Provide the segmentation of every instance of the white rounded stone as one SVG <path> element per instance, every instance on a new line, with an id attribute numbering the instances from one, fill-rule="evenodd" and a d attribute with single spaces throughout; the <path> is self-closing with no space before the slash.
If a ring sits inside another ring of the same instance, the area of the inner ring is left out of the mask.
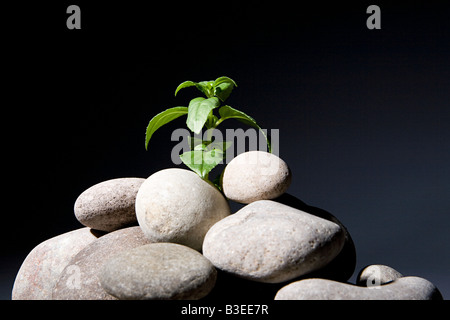
<path id="1" fill-rule="evenodd" d="M 141 186 L 136 197 L 136 213 L 138 222 L 144 233 L 152 242 L 169 242 L 182 244 L 197 250 L 201 249 L 205 234 L 213 224 L 229 215 L 230 209 L 227 201 L 219 191 L 211 184 L 202 179 L 194 172 L 187 170 L 174 168 L 159 171 L 150 176 Z"/>
<path id="2" fill-rule="evenodd" d="M 228 199 L 241 203 L 247 204 L 259 200 L 268 200 L 273 199 L 283 194 L 288 188 L 291 182 L 291 172 L 288 166 L 284 161 L 274 154 L 260 151 L 249 151 L 241 154 L 234 158 L 225 168 L 222 181 L 223 192 Z"/>
<path id="3" fill-rule="evenodd" d="M 385 265 L 369 265 L 361 270 L 357 277 L 356 283 L 360 286 L 364 286 L 371 287 L 386 284 L 395 280 L 399 278 L 403 277 L 401 273 L 390 267 Z"/>
<path id="4" fill-rule="evenodd" d="M 292 279 L 323 267 L 337 256 L 343 247 L 345 236 L 341 227 L 335 223 L 282 204 L 268 200 L 262 200 L 251 203 L 232 215 L 218 222 L 208 231 L 203 244 L 203 254 L 219 269 L 250 280 L 269 283 L 278 283 Z"/>

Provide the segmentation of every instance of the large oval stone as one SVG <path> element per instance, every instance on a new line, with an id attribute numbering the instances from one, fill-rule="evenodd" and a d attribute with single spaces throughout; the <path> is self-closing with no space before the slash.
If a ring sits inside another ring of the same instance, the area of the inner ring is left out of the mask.
<path id="1" fill-rule="evenodd" d="M 403 277 L 395 280 L 391 283 L 375 287 L 366 288 L 344 283 L 323 279 L 306 279 L 292 283 L 280 289 L 276 295 L 274 300 L 442 300 L 442 296 L 438 289 L 433 284 L 427 280 L 419 277 Z"/>
<path id="2" fill-rule="evenodd" d="M 140 186 L 146 180 L 142 178 L 119 178 L 105 181 L 97 184 L 87 189 L 77 198 L 74 208 L 75 216 L 82 224 L 91 228 L 108 232 L 133 225 L 137 223 L 135 211 L 135 198 Z"/>
<path id="3" fill-rule="evenodd" d="M 332 261 L 322 268 L 306 275 L 303 277 L 310 278 L 324 278 L 344 282 L 348 280 L 353 275 L 356 264 L 356 251 L 355 246 L 350 234 L 345 226 L 333 215 L 326 210 L 308 205 L 299 199 L 285 192 L 283 195 L 273 201 L 279 202 L 321 218 L 328 220 L 337 224 L 341 227 L 344 232 L 345 238 L 344 246 L 340 252 Z"/>
<path id="4" fill-rule="evenodd" d="M 117 299 L 104 291 L 100 284 L 98 275 L 104 263 L 110 258 L 116 254 L 150 243 L 150 242 L 143 234 L 139 226 L 122 229 L 108 233 L 87 246 L 71 259 L 67 266 L 65 267 L 52 292 L 52 299 L 59 300 L 114 300 Z"/>
<path id="5" fill-rule="evenodd" d="M 138 222 L 146 236 L 153 242 L 169 242 L 182 244 L 200 251 L 206 233 L 212 225 L 230 214 L 230 209 L 227 201 L 219 191 L 211 184 L 202 179 L 194 172 L 182 169 L 173 168 L 159 171 L 150 176 L 142 185 L 138 192 L 136 199 L 136 213 Z"/>
<path id="6" fill-rule="evenodd" d="M 110 294 L 120 299 L 151 300 L 200 299 L 207 295 L 214 286 L 217 272 L 211 262 L 196 250 L 182 245 L 170 243 L 152 243 L 119 254 L 110 259 L 104 266 L 99 276 L 102 287 Z"/>
<path id="7" fill-rule="evenodd" d="M 76 254 L 103 234 L 87 228 L 83 228 L 65 233 L 44 241 L 38 245 L 27 255 L 18 272 L 13 286 L 12 295 L 12 300 L 51 300 L 52 296 L 52 291 L 62 272 Z"/>
<path id="8" fill-rule="evenodd" d="M 224 194 L 229 199 L 241 203 L 247 204 L 259 200 L 268 200 L 273 199 L 283 194 L 288 188 L 291 182 L 291 172 L 288 166 L 284 161 L 274 154 L 261 151 L 249 151 L 236 156 L 226 167 L 223 174 L 222 185 Z"/>
<path id="9" fill-rule="evenodd" d="M 282 204 L 268 200 L 262 200 L 251 203 L 232 215 L 216 223 L 207 233 L 203 246 L 203 253 L 217 268 L 250 280 L 271 283 L 277 283 L 289 280 L 321 268 L 334 259 L 342 249 L 345 239 L 344 232 L 338 224 L 332 222 Z"/>

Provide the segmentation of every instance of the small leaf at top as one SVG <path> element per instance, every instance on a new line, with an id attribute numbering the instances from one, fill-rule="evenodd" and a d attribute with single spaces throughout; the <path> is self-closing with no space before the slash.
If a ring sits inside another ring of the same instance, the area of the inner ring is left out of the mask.
<path id="1" fill-rule="evenodd" d="M 178 91 L 184 88 L 190 87 L 192 86 L 196 86 L 197 84 L 195 82 L 191 81 L 186 81 L 182 83 L 176 88 L 175 95 L 176 96 L 178 92 Z"/>
<path id="2" fill-rule="evenodd" d="M 206 99 L 201 97 L 190 100 L 188 110 L 187 125 L 190 130 L 198 134 L 199 134 L 201 130 L 205 124 L 211 111 L 219 106 L 219 100 L 215 97 L 210 98 Z"/>
<path id="3" fill-rule="evenodd" d="M 214 85 L 214 81 L 202 81 L 198 83 L 197 83 L 196 87 L 208 98 L 210 98 L 214 96 L 214 89 L 213 91 Z"/>
<path id="4" fill-rule="evenodd" d="M 222 83 L 215 87 L 215 96 L 216 96 L 223 102 L 229 97 L 234 87 L 233 84 L 229 83 Z"/>
<path id="5" fill-rule="evenodd" d="M 188 108 L 180 106 L 181 107 L 176 107 L 170 108 L 158 114 L 151 119 L 147 127 L 146 131 L 145 144 L 145 148 L 147 149 L 150 140 L 154 132 L 162 126 L 175 119 L 179 117 L 188 113 Z"/>
<path id="6" fill-rule="evenodd" d="M 237 86 L 235 82 L 231 79 L 227 77 L 220 77 L 214 81 L 214 94 L 223 102 L 229 97 L 234 87 Z"/>
<path id="7" fill-rule="evenodd" d="M 236 88 L 237 86 L 237 85 L 235 81 L 228 77 L 224 76 L 217 78 L 214 82 L 214 86 L 217 86 L 222 83 L 230 83 L 234 85 Z"/>

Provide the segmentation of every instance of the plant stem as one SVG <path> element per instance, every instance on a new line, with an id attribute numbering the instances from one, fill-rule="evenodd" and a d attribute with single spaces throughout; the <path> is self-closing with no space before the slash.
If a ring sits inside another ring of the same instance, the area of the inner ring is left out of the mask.
<path id="1" fill-rule="evenodd" d="M 225 120 L 227 119 L 225 118 L 221 118 L 219 119 L 218 119 L 214 125 L 214 129 L 215 128 L 219 125 Z"/>

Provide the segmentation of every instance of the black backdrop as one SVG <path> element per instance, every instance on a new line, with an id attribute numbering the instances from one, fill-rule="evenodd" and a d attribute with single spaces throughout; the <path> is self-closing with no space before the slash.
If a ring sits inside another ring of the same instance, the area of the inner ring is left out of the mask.
<path id="1" fill-rule="evenodd" d="M 331 212 L 346 225 L 355 242 L 358 260 L 356 274 L 365 264 L 388 264 L 405 275 L 423 276 L 436 284 L 446 299 L 450 296 L 449 257 L 450 191 L 450 11 L 445 2 L 416 1 L 389 3 L 377 1 L 381 9 L 381 30 L 368 30 L 366 26 L 368 2 L 351 3 L 339 1 L 305 6 L 301 3 L 256 1 L 218 3 L 196 2 L 150 4 L 77 1 L 81 11 L 81 30 L 67 30 L 66 25 L 68 1 L 51 4 L 21 4 L 5 13 L 7 24 L 4 37 L 4 73 L 3 126 L 5 201 L 0 299 L 9 299 L 15 275 L 27 253 L 41 241 L 80 227 L 73 214 L 73 204 L 78 195 L 89 186 L 108 179 L 133 176 L 146 177 L 158 170 L 172 166 L 169 153 L 176 142 L 170 141 L 171 131 L 184 125 L 182 118 L 156 132 L 149 152 L 144 147 L 145 128 L 152 116 L 169 107 L 185 104 L 198 93 L 187 88 L 174 98 L 174 88 L 184 80 L 210 80 L 226 74 L 239 83 L 227 103 L 252 115 L 263 127 L 280 129 L 280 155 L 292 168 L 293 182 L 288 192 L 308 203 Z M 223 128 L 242 126 L 230 120 Z"/>

